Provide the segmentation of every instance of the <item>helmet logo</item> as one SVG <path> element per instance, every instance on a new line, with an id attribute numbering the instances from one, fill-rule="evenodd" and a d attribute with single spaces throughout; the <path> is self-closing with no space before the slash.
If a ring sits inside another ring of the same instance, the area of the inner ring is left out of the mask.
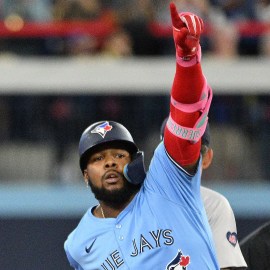
<path id="1" fill-rule="evenodd" d="M 103 137 L 104 138 L 107 132 L 112 130 L 113 126 L 110 125 L 108 121 L 107 121 L 105 122 L 104 122 L 96 127 L 94 127 L 96 128 L 92 130 L 91 133 L 96 133 Z"/>

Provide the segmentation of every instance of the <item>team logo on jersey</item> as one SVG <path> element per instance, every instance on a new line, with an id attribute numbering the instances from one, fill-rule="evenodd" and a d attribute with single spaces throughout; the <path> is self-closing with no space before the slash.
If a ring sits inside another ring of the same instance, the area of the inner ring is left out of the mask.
<path id="1" fill-rule="evenodd" d="M 92 130 L 91 133 L 96 133 L 103 137 L 104 138 L 107 132 L 112 130 L 113 127 L 110 125 L 108 121 L 105 122 L 99 125 Z"/>
<path id="2" fill-rule="evenodd" d="M 235 232 L 231 233 L 229 230 L 226 235 L 227 239 L 231 245 L 233 245 L 235 247 L 237 243 L 238 239 L 237 237 L 237 233 Z"/>
<path id="3" fill-rule="evenodd" d="M 187 267 L 190 263 L 190 256 L 186 255 L 182 255 L 184 254 L 180 251 L 182 250 L 178 250 L 178 252 L 174 259 L 167 265 L 166 270 L 187 270 Z"/>

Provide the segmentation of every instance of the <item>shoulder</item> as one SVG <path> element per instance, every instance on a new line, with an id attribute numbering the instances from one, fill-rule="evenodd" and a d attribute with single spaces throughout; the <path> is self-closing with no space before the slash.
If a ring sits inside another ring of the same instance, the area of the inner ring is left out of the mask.
<path id="1" fill-rule="evenodd" d="M 234 213 L 232 208 L 229 202 L 225 196 L 215 191 L 205 187 L 201 187 L 201 192 L 202 200 L 204 205 L 208 220 L 211 226 L 214 226 L 215 228 L 224 227 L 230 228 L 236 230 L 236 225 Z"/>
<path id="2" fill-rule="evenodd" d="M 231 206 L 229 202 L 225 196 L 220 193 L 209 188 L 208 188 L 201 186 L 201 193 L 202 199 L 205 205 L 210 206 L 208 205 L 212 205 L 216 208 L 217 207 L 220 209 L 227 209 L 231 210 Z"/>
<path id="3" fill-rule="evenodd" d="M 68 236 L 65 242 L 65 250 L 69 250 L 69 252 L 76 249 L 76 247 L 80 246 L 82 242 L 84 242 L 86 226 L 88 229 L 92 226 L 91 224 L 93 223 L 90 217 L 91 217 L 90 212 L 91 214 L 92 208 L 91 208 L 87 210 L 87 211 L 81 219 L 78 224 Z"/>
<path id="4" fill-rule="evenodd" d="M 229 266 L 238 267 L 246 267 L 246 263 L 241 252 L 238 241 L 236 223 L 234 214 L 230 204 L 226 197 L 219 193 L 215 191 L 205 187 L 201 187 L 201 194 L 205 208 L 210 227 L 212 232 L 215 245 L 217 253 L 219 263 L 221 268 L 228 268 Z"/>

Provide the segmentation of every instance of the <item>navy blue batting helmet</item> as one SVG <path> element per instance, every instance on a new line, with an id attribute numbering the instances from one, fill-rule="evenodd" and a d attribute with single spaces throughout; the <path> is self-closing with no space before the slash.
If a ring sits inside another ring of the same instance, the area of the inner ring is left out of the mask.
<path id="1" fill-rule="evenodd" d="M 93 152 L 97 146 L 107 143 L 111 142 L 120 143 L 121 146 L 132 154 L 137 153 L 138 149 L 129 131 L 121 124 L 114 121 L 100 121 L 91 125 L 82 133 L 79 144 L 80 167 L 82 171 L 86 168 L 89 154 Z"/>

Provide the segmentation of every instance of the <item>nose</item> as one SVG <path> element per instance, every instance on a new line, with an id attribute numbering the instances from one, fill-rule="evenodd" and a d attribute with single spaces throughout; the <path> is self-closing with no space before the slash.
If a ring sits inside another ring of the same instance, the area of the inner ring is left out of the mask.
<path id="1" fill-rule="evenodd" d="M 117 163 L 114 158 L 115 157 L 109 156 L 111 157 L 107 157 L 105 161 L 105 168 L 113 168 L 117 167 Z"/>

